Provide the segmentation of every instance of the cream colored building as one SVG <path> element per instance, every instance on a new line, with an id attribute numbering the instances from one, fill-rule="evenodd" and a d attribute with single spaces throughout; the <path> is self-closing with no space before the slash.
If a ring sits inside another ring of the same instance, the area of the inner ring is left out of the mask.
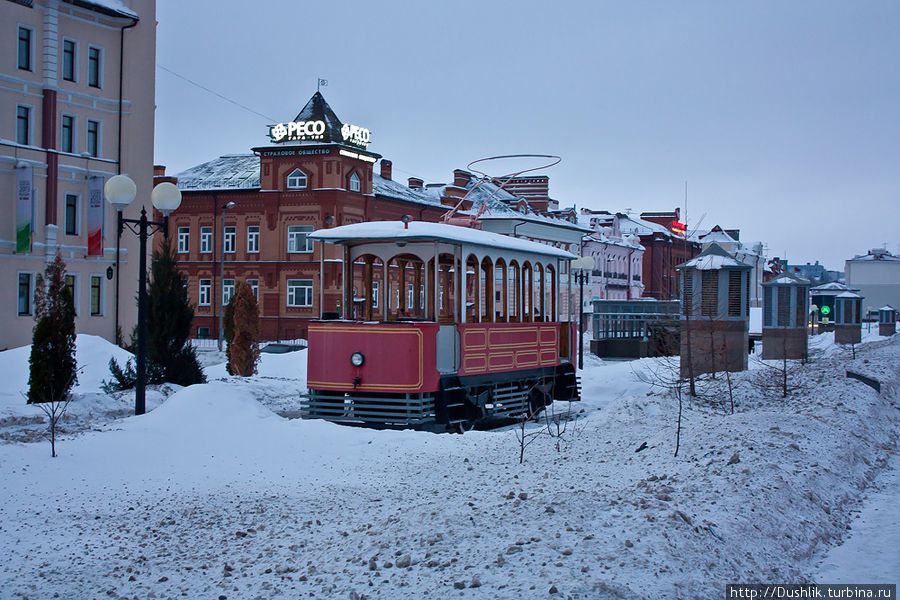
<path id="1" fill-rule="evenodd" d="M 136 321 L 137 237 L 126 231 L 121 238 L 120 269 L 116 275 L 116 214 L 102 196 L 103 182 L 120 171 L 136 181 L 139 194 L 124 216 L 136 218 L 142 205 L 150 206 L 153 169 L 156 27 L 155 0 L 7 0 L 0 3 L 0 234 L 0 350 L 31 343 L 35 278 L 58 251 L 66 262 L 75 297 L 78 332 L 99 335 L 114 341 L 116 328 L 116 286 L 118 274 L 118 318 L 126 339 Z"/>

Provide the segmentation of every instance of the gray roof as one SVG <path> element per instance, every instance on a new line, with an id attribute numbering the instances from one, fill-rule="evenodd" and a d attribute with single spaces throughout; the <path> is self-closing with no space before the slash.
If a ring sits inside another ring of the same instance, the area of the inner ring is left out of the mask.
<path id="1" fill-rule="evenodd" d="M 177 175 L 179 189 L 184 191 L 213 190 L 260 189 L 260 166 L 259 157 L 253 154 L 236 154 L 223 156 L 183 171 Z"/>

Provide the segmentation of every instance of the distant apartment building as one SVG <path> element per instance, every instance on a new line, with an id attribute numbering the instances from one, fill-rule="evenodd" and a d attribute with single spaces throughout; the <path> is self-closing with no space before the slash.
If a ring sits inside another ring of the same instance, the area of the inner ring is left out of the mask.
<path id="1" fill-rule="evenodd" d="M 116 273 L 116 213 L 103 198 L 104 181 L 118 173 L 128 174 L 137 183 L 138 195 L 125 216 L 136 216 L 142 204 L 148 206 L 152 182 L 155 81 L 155 0 L 9 0 L 0 2 L 0 191 L 0 210 L 4 216 L 0 221 L 0 312 L 4 325 L 0 332 L 0 349 L 28 344 L 32 336 L 35 279 L 59 251 L 68 266 L 67 280 L 75 300 L 77 332 L 99 335 L 113 341 L 116 331 L 116 282 L 119 278 L 119 321 L 126 336 L 136 320 L 137 240 L 131 235 L 122 236 L 120 273 Z"/>
<path id="2" fill-rule="evenodd" d="M 846 283 L 850 288 L 859 290 L 859 294 L 863 297 L 863 309 L 866 315 L 873 313 L 886 305 L 896 308 L 900 307 L 900 256 L 895 255 L 882 248 L 874 248 L 864 255 L 859 255 L 845 262 Z"/>

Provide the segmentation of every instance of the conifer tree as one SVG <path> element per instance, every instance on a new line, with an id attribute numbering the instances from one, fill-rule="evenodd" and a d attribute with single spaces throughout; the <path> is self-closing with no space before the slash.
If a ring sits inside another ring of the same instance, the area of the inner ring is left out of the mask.
<path id="1" fill-rule="evenodd" d="M 166 243 L 154 250 L 147 297 L 147 380 L 149 384 L 170 383 L 186 386 L 206 381 L 194 349 L 189 340 L 194 311 L 189 301 L 187 279 L 178 269 L 177 260 L 170 244 Z M 103 387 L 107 391 L 129 389 L 135 386 L 134 369 L 127 365 L 123 369 L 112 359 L 109 367 L 114 380 Z"/>
<path id="2" fill-rule="evenodd" d="M 245 281 L 240 281 L 237 286 L 234 297 L 232 298 L 233 312 L 231 329 L 232 333 L 232 338 L 228 348 L 230 373 L 241 376 L 250 376 L 256 373 L 260 353 L 258 341 L 259 337 L 259 311 L 256 299 L 250 287 Z"/>
<path id="3" fill-rule="evenodd" d="M 48 265 L 44 276 L 39 275 L 36 282 L 35 303 L 35 314 L 36 324 L 33 331 L 33 339 L 29 361 L 29 376 L 27 402 L 38 406 L 48 416 L 52 456 L 56 457 L 55 444 L 57 425 L 64 415 L 70 399 L 71 388 L 77 381 L 75 312 L 73 299 L 65 281 L 66 265 L 58 253 L 53 262 Z"/>

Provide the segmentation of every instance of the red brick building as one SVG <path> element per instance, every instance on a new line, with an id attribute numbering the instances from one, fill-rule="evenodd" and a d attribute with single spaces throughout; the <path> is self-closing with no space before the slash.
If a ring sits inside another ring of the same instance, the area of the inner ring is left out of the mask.
<path id="1" fill-rule="evenodd" d="M 217 338 L 221 302 L 230 298 L 237 281 L 246 280 L 256 292 L 260 308 L 260 334 L 262 339 L 291 339 L 305 337 L 308 320 L 319 317 L 320 302 L 326 311 L 337 312 L 341 297 L 340 258 L 337 247 L 327 246 L 323 257 L 321 244 L 308 241 L 307 234 L 317 229 L 371 220 L 397 220 L 408 214 L 413 220 L 437 221 L 448 209 L 423 191 L 421 180 L 410 180 L 409 185 L 393 181 L 390 161 L 381 160 L 380 173 L 374 173 L 374 163 L 382 157 L 368 150 L 369 131 L 340 121 L 318 91 L 292 122 L 271 127 L 271 145 L 254 148 L 252 154 L 223 156 L 178 174 L 177 182 L 184 196 L 181 206 L 170 218 L 169 230 L 182 270 L 188 275 L 190 299 L 195 307 L 194 336 Z M 319 289 L 320 268 L 324 269 L 324 289 Z M 224 252 L 224 277 L 218 263 Z"/>

